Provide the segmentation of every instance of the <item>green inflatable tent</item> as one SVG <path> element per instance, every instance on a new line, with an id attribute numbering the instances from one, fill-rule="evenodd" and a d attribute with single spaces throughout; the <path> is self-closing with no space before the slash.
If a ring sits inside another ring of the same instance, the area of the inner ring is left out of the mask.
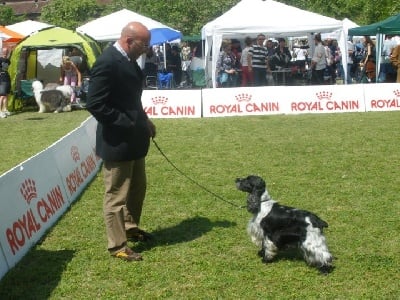
<path id="1" fill-rule="evenodd" d="M 18 110 L 22 108 L 24 100 L 23 82 L 35 79 L 43 80 L 39 77 L 46 75 L 46 66 L 43 67 L 38 61 L 41 54 L 46 53 L 51 57 L 52 50 L 56 52 L 59 58 L 59 63 L 52 65 L 52 73 L 57 72 L 57 80 L 60 73 L 59 71 L 61 63 L 61 55 L 67 54 L 71 49 L 76 48 L 82 55 L 82 61 L 84 61 L 89 71 L 97 57 L 101 52 L 99 45 L 93 40 L 87 36 L 81 34 L 70 30 L 58 27 L 50 27 L 34 33 L 22 40 L 11 53 L 9 71 L 11 79 L 11 93 L 8 105 L 10 110 Z"/>

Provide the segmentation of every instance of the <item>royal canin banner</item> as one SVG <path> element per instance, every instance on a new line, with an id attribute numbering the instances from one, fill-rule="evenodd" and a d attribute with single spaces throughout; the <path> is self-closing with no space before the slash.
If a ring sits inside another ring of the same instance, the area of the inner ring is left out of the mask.
<path id="1" fill-rule="evenodd" d="M 281 102 L 282 98 L 285 94 L 286 87 L 277 86 L 275 87 L 231 88 L 207 89 L 203 90 L 203 117 L 210 117 L 233 116 L 248 115 L 258 115 L 283 114 L 284 110 Z"/>
<path id="2" fill-rule="evenodd" d="M 364 86 L 364 96 L 366 108 L 366 111 L 391 111 L 400 110 L 400 84 L 386 83 L 379 84 L 368 84 Z"/>
<path id="3" fill-rule="evenodd" d="M 144 90 L 142 100 L 143 106 L 150 118 L 190 118 L 263 115 L 286 114 L 317 113 L 332 113 L 378 111 L 400 110 L 400 83 L 385 83 L 373 84 L 331 85 L 309 86 L 281 86 L 247 87 L 188 90 Z"/>
<path id="4" fill-rule="evenodd" d="M 50 150 L 51 150 L 56 158 L 57 167 L 63 180 L 64 187 L 69 198 L 73 201 L 81 194 L 89 181 L 96 175 L 101 164 L 100 158 L 96 156 L 94 149 L 89 143 L 85 127 L 79 127 L 54 145 Z"/>
<path id="5" fill-rule="evenodd" d="M 203 90 L 203 117 L 209 117 L 262 115 L 283 114 L 322 113 L 364 112 L 366 110 L 364 98 L 364 85 L 323 85 L 319 86 L 282 86 L 242 88 L 208 89 Z"/>
<path id="6" fill-rule="evenodd" d="M 6 258 L 7 263 L 10 268 L 16 264 L 43 235 L 63 213 L 68 207 L 70 203 L 69 197 L 65 190 L 62 179 L 56 165 L 56 161 L 50 150 L 47 149 L 19 165 L 8 172 L 0 178 L 1 201 L 0 206 L 0 244 Z"/>
<path id="7" fill-rule="evenodd" d="M 200 118 L 202 106 L 201 99 L 202 95 L 201 90 L 167 90 L 160 89 L 156 90 L 143 90 L 142 103 L 144 109 L 149 117 L 150 118 Z"/>
<path id="8" fill-rule="evenodd" d="M 36 244 L 45 233 L 59 218 L 79 195 L 99 170 L 101 162 L 94 152 L 94 138 L 96 122 L 93 118 L 89 118 L 79 127 L 46 149 L 3 174 L 0 178 L 0 246 L 1 250 L 0 257 L 0 278 L 24 256 L 32 246 Z"/>
<path id="9" fill-rule="evenodd" d="M 316 113 L 333 113 L 356 112 L 365 112 L 365 106 L 363 94 L 363 89 L 361 89 L 355 85 L 323 85 L 319 86 L 302 86 L 300 91 L 292 87 L 286 91 L 289 98 L 283 100 L 285 103 L 285 114 Z"/>

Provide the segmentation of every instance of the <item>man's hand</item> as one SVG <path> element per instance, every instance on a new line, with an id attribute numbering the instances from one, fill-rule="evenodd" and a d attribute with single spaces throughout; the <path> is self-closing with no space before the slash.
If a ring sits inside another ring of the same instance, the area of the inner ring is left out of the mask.
<path id="1" fill-rule="evenodd" d="M 156 136 L 156 128 L 152 121 L 149 119 L 147 119 L 147 124 L 149 132 L 150 137 L 153 138 Z"/>

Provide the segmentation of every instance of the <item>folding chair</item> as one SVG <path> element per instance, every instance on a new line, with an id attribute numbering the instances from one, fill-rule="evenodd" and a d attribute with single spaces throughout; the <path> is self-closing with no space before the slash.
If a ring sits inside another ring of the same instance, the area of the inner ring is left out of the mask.
<path id="1" fill-rule="evenodd" d="M 171 89 L 173 86 L 173 74 L 171 73 L 162 72 L 158 72 L 158 85 L 159 89 Z"/>
<path id="2" fill-rule="evenodd" d="M 193 86 L 200 87 L 204 87 L 206 86 L 205 71 L 204 69 L 196 69 L 198 70 L 193 70 L 192 73 Z"/>
<path id="3" fill-rule="evenodd" d="M 145 66 L 144 71 L 143 69 L 145 76 L 145 88 L 152 89 L 157 89 L 158 85 L 157 84 L 157 65 L 156 65 L 153 63 L 146 63 Z"/>
<path id="4" fill-rule="evenodd" d="M 34 95 L 32 88 L 32 84 L 34 80 L 34 79 L 30 80 L 20 80 L 17 86 L 15 93 L 15 97 L 13 101 L 13 111 L 15 108 L 15 102 L 18 98 L 21 102 L 22 106 L 27 106 L 29 104 L 36 104 L 35 100 Z"/>

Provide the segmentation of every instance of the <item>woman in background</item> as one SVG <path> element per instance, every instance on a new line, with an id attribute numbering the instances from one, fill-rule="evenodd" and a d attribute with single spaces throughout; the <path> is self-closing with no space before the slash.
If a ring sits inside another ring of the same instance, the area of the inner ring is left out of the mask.
<path id="1" fill-rule="evenodd" d="M 217 62 L 218 75 L 218 80 L 221 87 L 235 87 L 237 84 L 237 76 L 238 78 L 237 72 L 235 68 L 236 63 L 236 59 L 231 50 L 231 40 L 222 40 L 221 52 L 219 54 Z"/>
<path id="2" fill-rule="evenodd" d="M 0 58 L 0 118 L 5 118 L 7 117 L 11 114 L 8 110 L 8 94 L 10 93 L 11 85 L 11 81 L 10 76 L 8 72 L 8 68 L 10 64 L 10 61 L 8 57 L 8 48 L 3 48 L 2 51 L 2 55 Z"/>
<path id="3" fill-rule="evenodd" d="M 365 51 L 366 54 L 364 59 L 361 64 L 361 65 L 366 76 L 367 82 L 373 82 L 375 81 L 376 73 L 376 53 L 375 44 L 370 37 L 371 36 L 364 36 L 364 41 L 363 43 Z"/>
<path id="4" fill-rule="evenodd" d="M 253 86 L 254 83 L 253 76 L 252 72 L 249 71 L 248 66 L 248 54 L 253 42 L 251 37 L 246 37 L 244 43 L 245 41 L 245 47 L 242 52 L 241 58 L 240 59 L 242 74 L 241 85 L 242 87 L 249 86 Z"/>
<path id="5" fill-rule="evenodd" d="M 63 56 L 62 60 L 61 69 L 60 83 L 64 85 L 69 85 L 71 86 L 73 91 L 71 95 L 71 104 L 76 103 L 76 95 L 75 88 L 81 86 L 81 74 L 79 70 L 76 65 L 72 62 L 69 56 Z"/>

